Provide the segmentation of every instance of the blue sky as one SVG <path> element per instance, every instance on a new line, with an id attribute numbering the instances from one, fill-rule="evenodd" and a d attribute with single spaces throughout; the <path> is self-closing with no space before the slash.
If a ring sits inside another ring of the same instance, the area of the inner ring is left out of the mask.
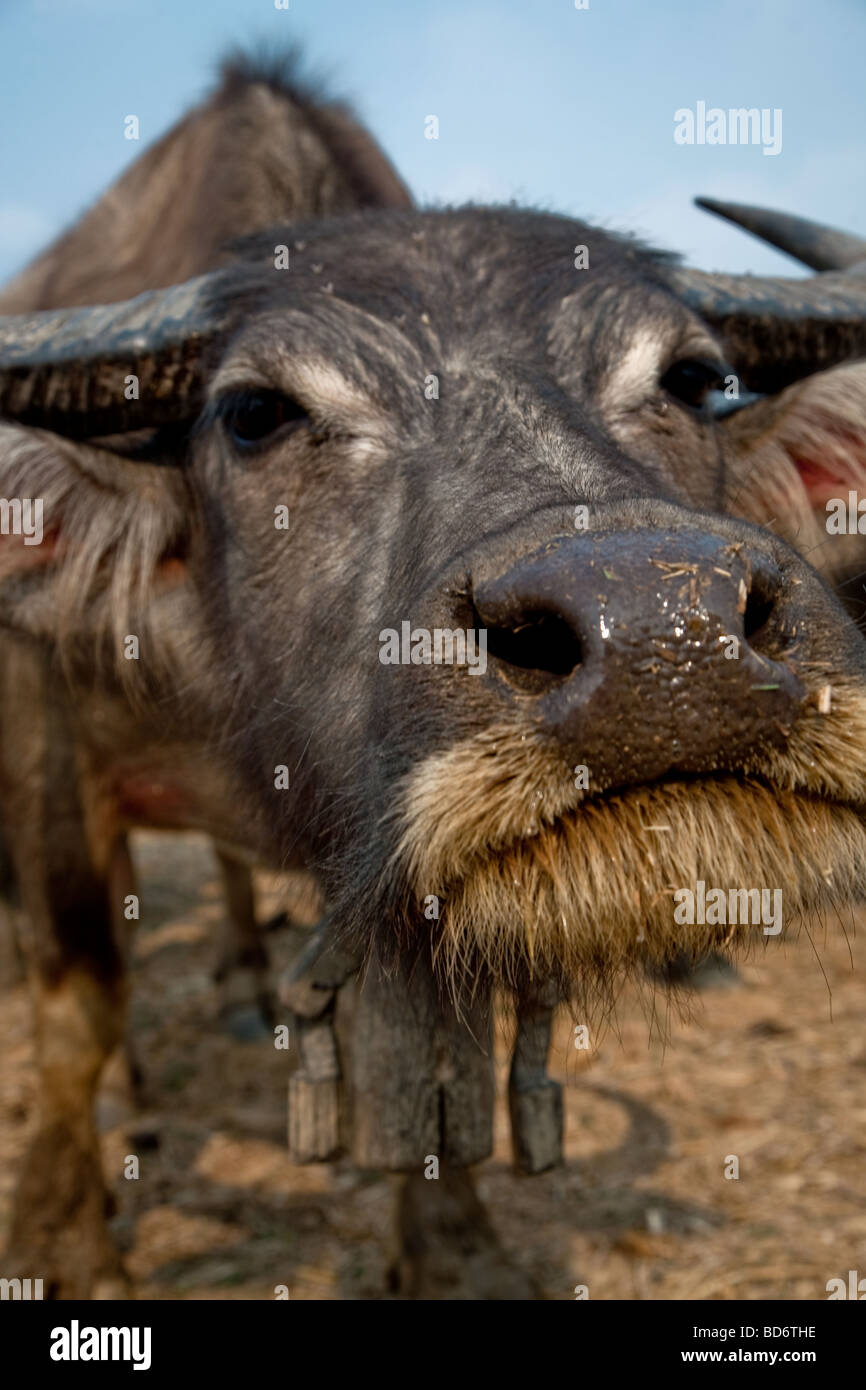
<path id="1" fill-rule="evenodd" d="M 519 200 L 643 234 L 649 241 L 683 252 L 691 263 L 709 268 L 797 273 L 792 262 L 689 206 L 695 193 L 775 205 L 866 234 L 866 2 L 854 0 L 590 0 L 586 11 L 568 0 L 292 0 L 284 12 L 270 0 L 0 0 L 0 282 L 91 201 L 128 162 L 206 90 L 220 55 L 232 44 L 261 41 L 269 48 L 301 41 L 312 66 L 330 75 L 335 89 L 351 97 L 420 201 Z M 782 109 L 782 153 L 767 157 L 759 146 L 677 145 L 673 139 L 674 111 L 697 104 Z M 123 117 L 139 116 L 141 144 L 123 139 Z M 439 117 L 439 140 L 424 139 L 425 117 Z"/>

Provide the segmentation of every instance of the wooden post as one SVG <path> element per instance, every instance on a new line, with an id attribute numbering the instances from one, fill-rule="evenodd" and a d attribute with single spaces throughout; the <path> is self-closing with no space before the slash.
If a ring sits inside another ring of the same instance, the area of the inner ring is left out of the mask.
<path id="1" fill-rule="evenodd" d="M 562 1163 L 563 1105 L 561 1085 L 545 1074 L 557 994 L 553 986 L 549 984 L 526 988 L 517 999 L 517 1029 L 509 1080 L 509 1103 L 515 1165 L 526 1173 L 538 1173 Z"/>
<path id="2" fill-rule="evenodd" d="M 334 1027 L 335 997 L 342 984 L 358 967 L 358 961 L 332 948 L 328 940 L 327 919 L 316 932 L 310 944 L 301 954 L 280 983 L 279 997 L 294 1013 L 300 1063 L 289 1079 L 288 1100 L 288 1140 L 290 1157 L 298 1164 L 334 1159 L 344 1146 L 341 1095 L 341 1069 Z"/>
<path id="3" fill-rule="evenodd" d="M 444 1164 L 468 1168 L 491 1154 L 494 1092 L 491 995 L 488 987 L 479 987 L 473 998 L 454 1001 L 435 979 L 429 953 L 421 949 L 386 972 L 375 958 L 365 968 L 362 979 L 345 984 L 359 969 L 359 961 L 328 946 L 328 927 L 325 923 L 280 985 L 280 997 L 294 1012 L 300 1063 L 289 1081 L 289 1149 L 295 1162 L 325 1161 L 349 1146 L 358 1166 L 419 1173 L 432 1158 Z M 557 993 L 551 985 L 526 987 L 517 1002 L 517 1029 L 509 1080 L 509 1103 L 515 1164 L 526 1173 L 541 1172 L 562 1162 L 563 1105 L 561 1087 L 545 1073 Z"/>
<path id="4" fill-rule="evenodd" d="M 431 1159 L 458 1166 L 469 1166 L 487 1157 L 492 1150 L 493 1093 L 492 1023 L 489 990 L 481 987 L 472 1001 L 463 1003 L 460 1013 L 435 980 L 429 955 L 423 948 L 410 960 L 404 960 L 387 976 L 375 960 L 367 970 L 354 1004 L 349 1088 L 353 1127 L 353 1155 L 358 1166 L 420 1172 Z"/>

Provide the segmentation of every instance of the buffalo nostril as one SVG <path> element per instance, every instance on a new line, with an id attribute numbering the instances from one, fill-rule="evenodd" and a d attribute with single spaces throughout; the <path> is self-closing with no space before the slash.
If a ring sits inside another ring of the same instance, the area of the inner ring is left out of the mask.
<path id="1" fill-rule="evenodd" d="M 559 615 L 551 612 L 527 612 L 511 622 L 485 622 L 479 613 L 479 624 L 487 630 L 487 654 L 499 663 L 503 674 L 517 687 L 532 692 L 537 692 L 568 677 L 581 664 L 582 652 L 580 640 L 570 624 Z"/>
<path id="2" fill-rule="evenodd" d="M 774 645 L 771 622 L 776 605 L 777 593 L 770 577 L 759 573 L 752 576 L 752 580 L 746 596 L 743 618 L 743 628 L 745 640 L 756 652 Z"/>

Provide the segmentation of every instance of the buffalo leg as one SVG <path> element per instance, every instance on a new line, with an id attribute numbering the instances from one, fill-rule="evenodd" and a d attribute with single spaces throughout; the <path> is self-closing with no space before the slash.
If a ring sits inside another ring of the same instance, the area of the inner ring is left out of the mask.
<path id="1" fill-rule="evenodd" d="M 103 1064 L 122 1036 L 123 992 L 121 981 L 96 977 L 82 962 L 49 979 L 40 975 L 35 982 L 39 1080 L 37 1131 L 25 1156 L 16 1197 L 7 1264 L 20 1277 L 42 1278 L 47 1296 L 78 1299 L 122 1297 L 125 1286 L 119 1254 L 110 1238 L 107 1223 L 111 1203 L 102 1176 L 99 1146 L 93 1114 L 95 1090 Z"/>
<path id="2" fill-rule="evenodd" d="M 27 724 L 24 733 L 11 724 L 3 730 L 3 772 L 14 771 L 8 782 L 9 837 L 23 910 L 28 920 L 28 965 L 34 999 L 37 1067 L 37 1117 L 35 1133 L 24 1159 L 14 1204 L 9 1251 L 3 1261 L 4 1274 L 42 1279 L 46 1295 L 69 1298 L 116 1296 L 123 1291 L 122 1265 L 107 1228 L 109 1198 L 103 1176 L 94 1116 L 95 1092 L 106 1060 L 123 1039 L 126 992 L 123 952 L 118 942 L 109 886 L 111 850 L 114 839 L 109 816 L 88 798 L 72 727 L 49 673 L 24 658 L 16 673 L 22 688 L 15 708 Z M 25 680 L 33 684 L 24 700 Z"/>
<path id="3" fill-rule="evenodd" d="M 35 941 L 31 973 L 35 1007 L 38 1079 L 36 1133 L 25 1156 L 14 1206 L 9 1256 L 5 1262 L 21 1277 L 43 1278 L 45 1291 L 59 1298 L 118 1297 L 123 1287 L 122 1266 L 108 1232 L 109 1198 L 103 1179 L 94 1112 L 95 1093 L 104 1064 L 123 1039 L 126 992 L 122 959 L 113 930 L 107 882 L 85 872 L 73 874 L 65 889 L 56 881 L 47 888 L 64 893 L 51 915 L 31 904 Z"/>
<path id="4" fill-rule="evenodd" d="M 103 1130 L 134 1121 L 142 1108 L 144 1088 L 143 1072 L 137 1058 L 137 1049 L 127 1020 L 124 1037 L 107 1062 L 102 1073 L 96 1101 L 97 1128 Z M 128 834 L 119 834 L 113 845 L 108 868 L 108 886 L 116 937 L 123 956 L 124 968 L 128 969 L 131 951 L 134 922 L 125 917 L 125 905 L 128 898 L 137 893 L 137 883 Z"/>
<path id="5" fill-rule="evenodd" d="M 18 891 L 12 860 L 4 833 L 0 826 L 0 988 L 6 988 L 18 983 L 24 978 L 26 971 L 23 946 L 23 936 Z"/>
<path id="6" fill-rule="evenodd" d="M 248 865 L 223 846 L 214 846 L 223 877 L 226 900 L 226 914 L 221 931 L 215 975 L 221 994 L 221 1013 L 229 1032 L 242 1041 L 254 1040 L 271 1033 L 272 1007 L 268 987 L 268 958 L 256 918 L 252 872 Z"/>
<path id="7" fill-rule="evenodd" d="M 502 1246 L 478 1195 L 470 1169 L 442 1164 L 437 1178 L 429 1179 L 417 1172 L 398 1179 L 395 1252 L 389 1271 L 390 1289 L 412 1299 L 446 1301 L 521 1301 L 537 1299 L 540 1293 L 528 1274 L 513 1263 Z"/>

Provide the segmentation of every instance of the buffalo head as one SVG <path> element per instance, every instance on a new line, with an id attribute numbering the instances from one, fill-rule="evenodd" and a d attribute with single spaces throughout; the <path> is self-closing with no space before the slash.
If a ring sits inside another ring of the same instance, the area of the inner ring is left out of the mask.
<path id="1" fill-rule="evenodd" d="M 513 982 L 529 971 L 600 980 L 639 960 L 704 949 L 732 932 L 728 920 L 678 924 L 678 889 L 782 890 L 785 919 L 863 896 L 866 885 L 866 647 L 838 600 L 798 550 L 820 489 L 804 464 L 830 460 L 844 485 L 854 478 L 866 435 L 861 369 L 841 366 L 866 351 L 866 283 L 848 268 L 793 282 L 699 275 L 637 245 L 562 218 L 515 210 L 367 213 L 253 238 L 231 265 L 189 283 L 108 307 L 21 316 L 0 323 L 0 402 L 4 493 L 44 497 L 48 544 L 39 556 L 5 542 L 4 622 L 44 633 L 71 609 L 91 612 L 93 631 L 143 632 L 168 591 L 185 593 L 206 638 L 195 678 L 176 691 L 165 719 L 209 719 L 214 755 L 241 771 L 261 844 L 279 862 L 301 846 L 321 871 L 337 924 L 381 949 L 430 938 L 452 976 L 484 967 Z M 158 660 L 163 623 L 142 639 L 143 664 Z M 100 506 L 117 519 L 93 552 Z"/>

